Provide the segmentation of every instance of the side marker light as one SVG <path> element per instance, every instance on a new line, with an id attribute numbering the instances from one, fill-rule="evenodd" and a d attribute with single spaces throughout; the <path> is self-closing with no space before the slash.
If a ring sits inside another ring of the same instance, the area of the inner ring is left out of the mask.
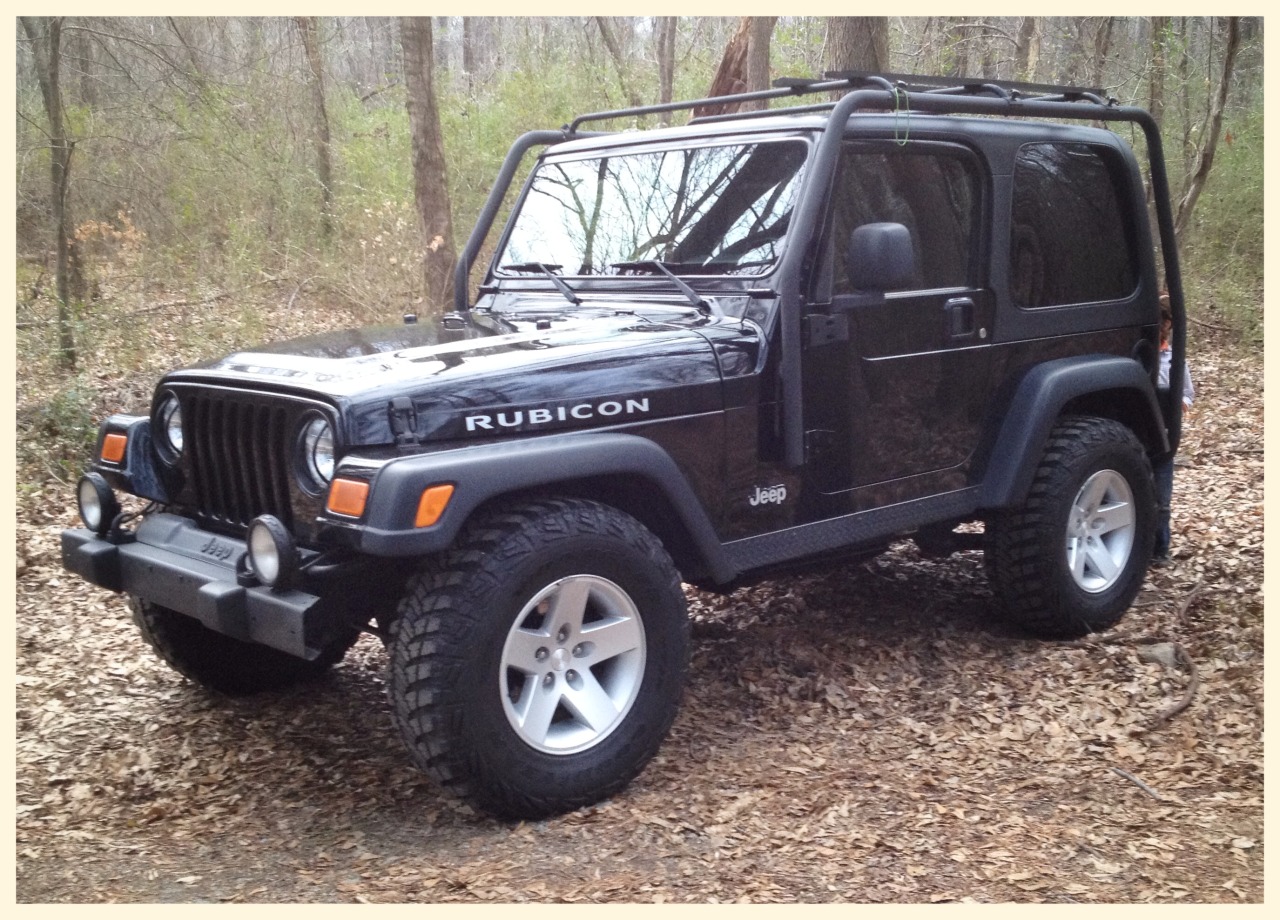
<path id="1" fill-rule="evenodd" d="M 415 526 L 420 528 L 432 526 L 438 521 L 448 504 L 454 492 L 455 487 L 451 484 L 446 484 L 429 487 L 422 492 L 415 519 Z"/>

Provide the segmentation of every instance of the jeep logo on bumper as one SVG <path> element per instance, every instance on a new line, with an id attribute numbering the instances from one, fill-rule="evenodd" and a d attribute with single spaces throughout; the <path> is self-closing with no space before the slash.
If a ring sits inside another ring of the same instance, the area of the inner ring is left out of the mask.
<path id="1" fill-rule="evenodd" d="M 523 429 L 559 423 L 644 414 L 650 412 L 649 397 L 639 399 L 612 400 L 596 403 L 584 402 L 556 407 L 506 411 L 493 414 L 479 414 L 465 417 L 466 431 L 510 429 Z"/>

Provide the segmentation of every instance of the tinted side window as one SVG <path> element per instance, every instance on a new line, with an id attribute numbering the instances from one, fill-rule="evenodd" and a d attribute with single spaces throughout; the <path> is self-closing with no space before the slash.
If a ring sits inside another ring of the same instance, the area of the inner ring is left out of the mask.
<path id="1" fill-rule="evenodd" d="M 917 148 L 872 151 L 847 147 L 842 155 L 834 203 L 834 227 L 836 248 L 834 293 L 850 292 L 847 249 L 851 231 L 865 224 L 881 222 L 901 223 L 910 231 L 915 250 L 917 273 L 914 282 L 905 289 L 914 290 L 969 286 L 973 281 L 974 230 L 979 198 L 976 167 L 970 158 L 957 152 L 923 151 Z"/>
<path id="2" fill-rule="evenodd" d="M 1125 298 L 1136 288 L 1136 275 L 1127 218 L 1120 204 L 1119 191 L 1123 186 L 1117 171 L 1119 165 L 1101 149 L 1082 144 L 1041 144 L 1023 146 L 1015 161 L 1010 272 L 1010 285 L 1015 304 L 1025 308 L 1097 302 Z"/>

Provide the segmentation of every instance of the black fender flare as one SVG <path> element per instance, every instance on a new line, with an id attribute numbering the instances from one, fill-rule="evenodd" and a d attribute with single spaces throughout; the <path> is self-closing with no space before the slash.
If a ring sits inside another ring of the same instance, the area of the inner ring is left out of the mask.
<path id="1" fill-rule="evenodd" d="M 638 477 L 663 494 L 709 573 L 717 582 L 729 581 L 736 573 L 701 502 L 682 471 L 662 447 L 647 438 L 627 434 L 603 432 L 544 436 L 536 439 L 488 443 L 397 458 L 382 464 L 373 478 L 357 542 L 360 551 L 377 556 L 407 557 L 426 555 L 447 549 L 476 509 L 494 497 L 607 476 Z M 440 520 L 428 527 L 415 527 L 414 518 L 423 490 L 437 484 L 452 484 L 455 490 Z"/>
<path id="2" fill-rule="evenodd" d="M 1085 355 L 1051 360 L 1031 368 L 1018 384 L 990 448 L 981 485 L 980 507 L 989 509 L 1018 506 L 1026 498 L 1051 430 L 1068 405 L 1094 397 L 1103 398 L 1096 411 L 1132 426 L 1153 457 L 1168 453 L 1168 438 L 1149 371 L 1138 360 L 1111 355 Z M 1128 417 L 1118 413 L 1121 395 L 1127 397 Z"/>

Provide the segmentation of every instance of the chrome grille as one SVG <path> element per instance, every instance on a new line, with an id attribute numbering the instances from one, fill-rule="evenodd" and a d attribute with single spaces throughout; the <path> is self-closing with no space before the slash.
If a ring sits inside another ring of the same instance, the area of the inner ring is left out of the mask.
<path id="1" fill-rule="evenodd" d="M 198 513 L 208 524 L 229 528 L 246 528 L 258 514 L 273 514 L 287 526 L 293 525 L 290 492 L 290 455 L 299 407 L 257 394 L 222 391 L 196 390 L 182 394 L 186 460 Z"/>

